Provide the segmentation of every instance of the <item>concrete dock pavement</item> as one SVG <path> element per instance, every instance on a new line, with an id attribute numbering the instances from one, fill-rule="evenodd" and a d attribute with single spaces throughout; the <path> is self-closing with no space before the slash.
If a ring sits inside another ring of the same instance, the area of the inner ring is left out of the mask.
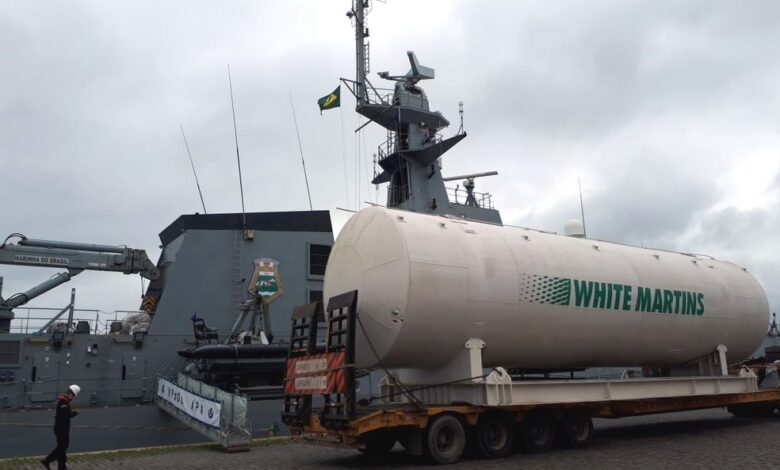
<path id="1" fill-rule="evenodd" d="M 780 436 L 780 415 L 758 419 L 734 418 L 724 410 L 718 409 L 607 420 L 595 420 L 596 435 L 593 446 L 584 450 L 557 449 L 545 454 L 515 454 L 506 459 L 490 460 L 467 459 L 446 468 L 461 469 L 565 469 L 576 468 L 625 469 L 745 469 L 777 468 L 776 436 Z M 431 469 L 423 459 L 406 454 L 398 447 L 388 456 L 377 461 L 355 451 L 296 444 L 285 438 L 273 438 L 269 440 L 256 440 L 247 452 L 229 454 L 212 445 L 196 445 L 76 454 L 69 458 L 73 470 L 89 470 L 128 469 L 155 470 L 320 469 L 363 469 Z M 0 470 L 41 470 L 38 458 L 0 460 Z"/>

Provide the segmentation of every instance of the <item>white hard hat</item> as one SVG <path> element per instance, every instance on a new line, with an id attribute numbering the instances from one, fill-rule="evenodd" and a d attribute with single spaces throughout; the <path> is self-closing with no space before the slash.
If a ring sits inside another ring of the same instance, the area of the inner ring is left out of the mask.
<path id="1" fill-rule="evenodd" d="M 74 384 L 69 386 L 69 390 L 76 396 L 80 393 L 81 388 L 77 385 Z"/>

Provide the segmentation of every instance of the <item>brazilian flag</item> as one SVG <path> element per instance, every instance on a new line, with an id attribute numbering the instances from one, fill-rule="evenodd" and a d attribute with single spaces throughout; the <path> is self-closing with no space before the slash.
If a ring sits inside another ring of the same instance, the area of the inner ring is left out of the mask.
<path id="1" fill-rule="evenodd" d="M 318 104 L 321 112 L 324 110 L 340 107 L 340 84 L 333 92 L 323 97 L 318 100 Z"/>

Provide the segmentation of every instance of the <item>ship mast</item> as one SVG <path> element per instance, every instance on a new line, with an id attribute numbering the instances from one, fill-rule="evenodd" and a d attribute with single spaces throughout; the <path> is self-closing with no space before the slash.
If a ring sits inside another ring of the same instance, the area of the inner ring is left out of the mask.
<path id="1" fill-rule="evenodd" d="M 365 18 L 367 14 L 369 6 L 369 0 L 353 0 L 352 10 L 348 14 L 348 16 L 353 15 L 355 23 L 356 59 L 356 70 L 355 89 L 354 93 L 356 97 L 358 106 L 364 105 L 367 99 L 366 86 L 365 87 L 367 69 L 366 65 L 367 59 L 367 44 L 364 39 L 368 36 L 368 31 L 365 24 Z"/>
<path id="2" fill-rule="evenodd" d="M 500 215 L 492 206 L 490 194 L 475 193 L 473 177 L 468 179 L 468 198 L 461 203 L 458 199 L 457 189 L 446 189 L 441 171 L 441 161 L 443 154 L 467 136 L 462 126 L 455 135 L 446 138 L 440 133 L 451 124 L 440 112 L 430 109 L 427 95 L 419 85 L 421 81 L 434 79 L 435 69 L 421 65 L 413 51 L 406 51 L 411 69 L 404 75 L 392 75 L 388 72 L 379 72 L 379 77 L 393 83 L 393 89 L 376 89 L 368 79 L 369 67 L 369 46 L 366 40 L 369 34 L 365 19 L 371 9 L 371 0 L 352 0 L 352 8 L 346 15 L 354 22 L 355 34 L 356 80 L 341 79 L 356 99 L 356 112 L 369 120 L 359 130 L 372 121 L 387 130 L 387 140 L 378 147 L 376 163 L 380 170 L 373 178 L 372 185 L 387 184 L 387 207 L 423 213 L 460 216 L 470 219 L 501 223 Z M 448 191 L 455 196 L 453 201 L 449 200 Z"/>

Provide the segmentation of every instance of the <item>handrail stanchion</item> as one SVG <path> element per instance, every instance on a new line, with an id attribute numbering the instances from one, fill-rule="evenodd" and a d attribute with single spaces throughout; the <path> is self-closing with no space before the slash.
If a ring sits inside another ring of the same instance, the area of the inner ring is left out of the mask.
<path id="1" fill-rule="evenodd" d="M 71 291 L 71 299 L 70 304 L 68 310 L 68 318 L 67 323 L 66 336 L 70 334 L 73 327 L 74 308 L 75 304 L 75 287 Z"/>

